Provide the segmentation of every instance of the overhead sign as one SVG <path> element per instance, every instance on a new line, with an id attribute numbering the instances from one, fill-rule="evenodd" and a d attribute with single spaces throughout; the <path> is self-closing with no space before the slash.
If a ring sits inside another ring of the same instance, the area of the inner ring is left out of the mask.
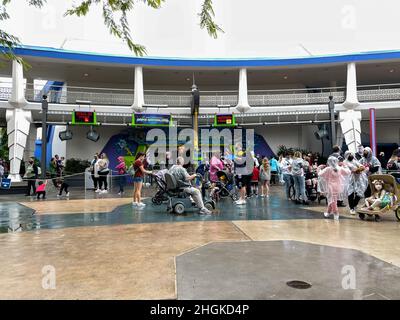
<path id="1" fill-rule="evenodd" d="M 214 126 L 218 127 L 219 126 L 235 126 L 236 124 L 235 118 L 234 114 L 216 114 L 214 118 Z"/>
<path id="2" fill-rule="evenodd" d="M 74 111 L 72 114 L 72 124 L 76 124 L 93 125 L 97 125 L 97 121 L 96 112 L 84 111 Z"/>
<path id="3" fill-rule="evenodd" d="M 172 119 L 171 115 L 167 114 L 152 114 L 138 113 L 134 113 L 132 116 L 132 126 L 143 126 L 162 127 L 171 126 L 172 124 Z"/>

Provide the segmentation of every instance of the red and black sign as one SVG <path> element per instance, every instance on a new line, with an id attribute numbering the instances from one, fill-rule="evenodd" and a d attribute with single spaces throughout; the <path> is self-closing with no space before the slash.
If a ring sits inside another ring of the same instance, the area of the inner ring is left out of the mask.
<path id="1" fill-rule="evenodd" d="M 73 124 L 87 124 L 91 125 L 96 124 L 96 114 L 95 112 L 85 111 L 74 111 L 72 121 Z"/>

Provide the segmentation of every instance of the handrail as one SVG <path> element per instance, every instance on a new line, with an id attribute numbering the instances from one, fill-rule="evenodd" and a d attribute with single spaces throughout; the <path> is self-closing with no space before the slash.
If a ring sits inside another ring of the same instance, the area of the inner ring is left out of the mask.
<path id="1" fill-rule="evenodd" d="M 249 92 L 280 92 L 285 91 L 283 92 L 304 91 L 325 90 L 332 89 L 345 89 L 347 88 L 343 86 L 341 87 L 330 87 L 312 88 L 299 88 L 275 89 L 253 89 L 247 91 Z"/>
<path id="2" fill-rule="evenodd" d="M 379 87 L 392 86 L 396 86 L 400 87 L 400 83 L 393 83 L 391 84 L 381 84 L 365 85 L 357 85 L 357 88 L 361 88 L 376 87 L 381 88 Z"/>
<path id="3" fill-rule="evenodd" d="M 68 88 L 79 89 L 85 89 L 104 90 L 109 90 L 122 91 L 126 91 L 133 92 L 134 90 L 135 89 L 117 88 L 113 88 L 95 87 L 88 87 L 72 86 L 66 85 L 68 86 L 60 85 L 53 85 L 50 87 L 59 88 L 64 88 L 64 87 L 68 89 Z M 32 83 L 28 83 L 27 85 L 33 86 L 33 84 Z M 43 90 L 43 88 L 41 89 L 33 89 L 39 91 Z"/>

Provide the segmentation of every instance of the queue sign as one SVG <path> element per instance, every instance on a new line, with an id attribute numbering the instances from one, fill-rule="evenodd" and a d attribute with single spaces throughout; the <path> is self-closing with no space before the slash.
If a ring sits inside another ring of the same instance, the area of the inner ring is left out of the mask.
<path id="1" fill-rule="evenodd" d="M 96 125 L 97 124 L 96 113 L 97 112 L 83 111 L 74 111 L 72 115 L 72 124 L 94 125 Z"/>
<path id="2" fill-rule="evenodd" d="M 219 127 L 226 127 L 235 126 L 236 124 L 235 118 L 234 114 L 216 114 L 214 118 L 214 126 Z"/>

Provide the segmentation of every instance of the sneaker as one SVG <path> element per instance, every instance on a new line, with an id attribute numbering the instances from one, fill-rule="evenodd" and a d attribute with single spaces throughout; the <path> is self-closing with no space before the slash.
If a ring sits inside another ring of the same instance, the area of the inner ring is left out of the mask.
<path id="1" fill-rule="evenodd" d="M 66 194 L 66 197 L 69 197 L 70 195 L 70 193 L 68 191 Z"/>
<path id="2" fill-rule="evenodd" d="M 98 193 L 102 191 L 99 189 L 97 189 L 93 192 Z"/>
<path id="3" fill-rule="evenodd" d="M 60 198 L 62 196 L 59 194 L 57 194 L 57 198 Z"/>
<path id="4" fill-rule="evenodd" d="M 356 213 L 354 209 L 350 209 L 350 213 L 351 215 L 355 215 Z"/>
<path id="5" fill-rule="evenodd" d="M 101 193 L 104 194 L 108 193 L 108 190 L 102 190 Z"/>
<path id="6" fill-rule="evenodd" d="M 236 205 L 245 205 L 246 204 L 246 200 L 238 200 L 237 202 L 236 200 Z"/>
<path id="7" fill-rule="evenodd" d="M 139 207 L 144 207 L 147 205 L 145 203 L 141 202 L 136 205 Z"/>
<path id="8" fill-rule="evenodd" d="M 261 196 L 260 194 L 260 197 L 264 197 L 266 196 L 262 194 Z"/>
<path id="9" fill-rule="evenodd" d="M 206 208 L 204 208 L 200 210 L 200 214 L 210 215 L 213 213 L 211 211 Z"/>
<path id="10" fill-rule="evenodd" d="M 123 193 L 124 192 L 118 192 L 118 194 L 120 197 Z"/>
<path id="11" fill-rule="evenodd" d="M 269 195 L 264 196 L 267 198 L 269 198 Z"/>
<path id="12" fill-rule="evenodd" d="M 132 202 L 132 206 L 137 206 L 139 204 L 136 202 Z"/>
<path id="13" fill-rule="evenodd" d="M 327 212 L 325 212 L 323 213 L 325 218 L 329 218 L 330 214 Z"/>
<path id="14" fill-rule="evenodd" d="M 339 221 L 339 214 L 334 214 L 334 219 L 335 221 Z"/>

